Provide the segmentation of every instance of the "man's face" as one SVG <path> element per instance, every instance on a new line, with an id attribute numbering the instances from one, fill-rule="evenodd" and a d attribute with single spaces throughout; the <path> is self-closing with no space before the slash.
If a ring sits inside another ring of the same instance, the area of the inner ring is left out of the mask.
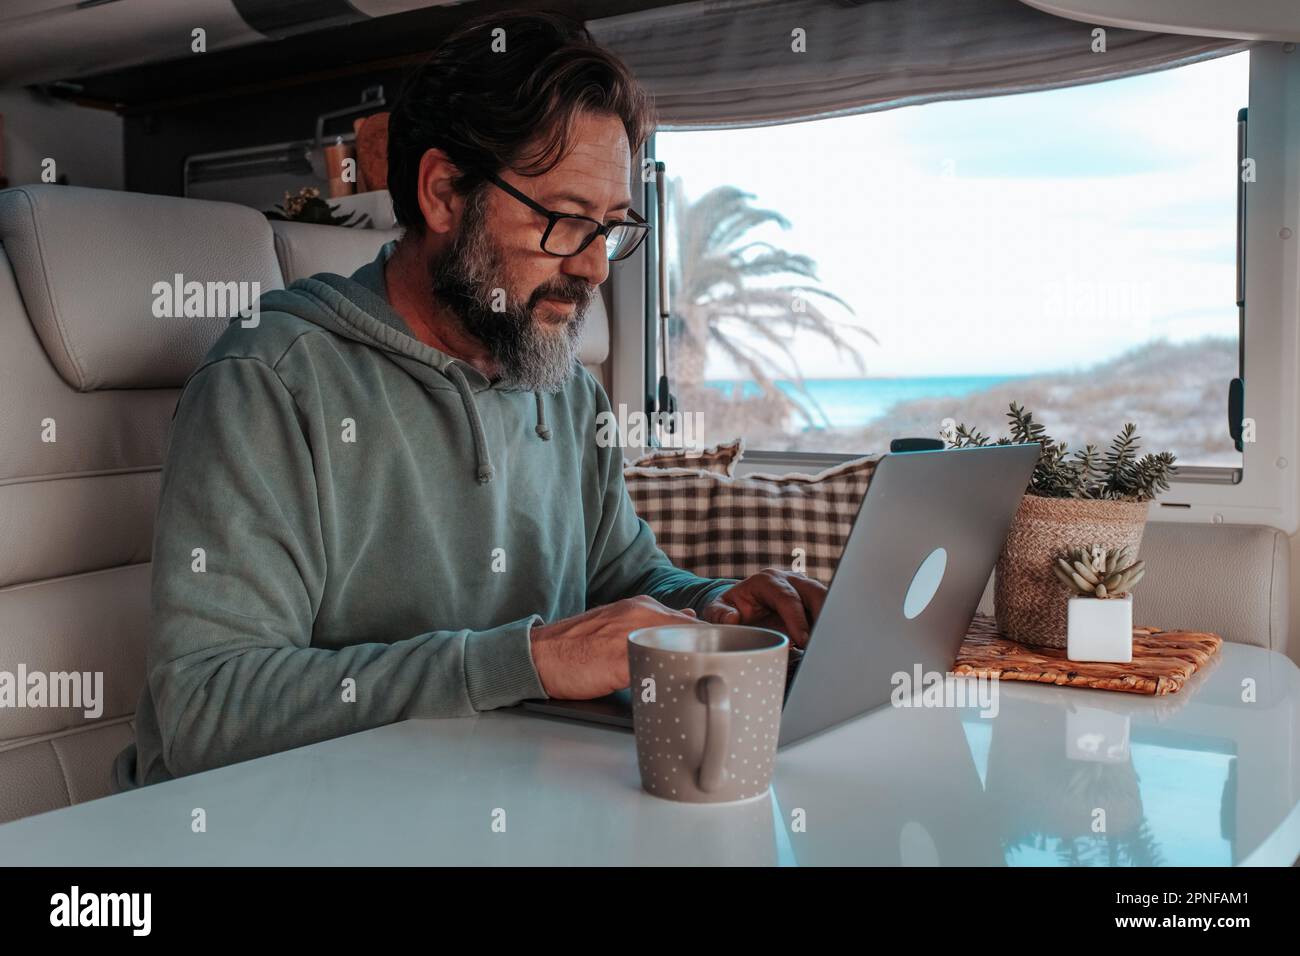
<path id="1" fill-rule="evenodd" d="M 510 388 L 558 392 L 572 374 L 585 315 L 592 294 L 609 273 L 604 237 L 599 237 L 577 256 L 559 258 L 542 251 L 540 243 L 547 218 L 490 183 L 467 198 L 456 235 L 449 249 L 429 262 L 433 295 L 459 319 L 466 331 L 482 342 L 501 369 L 502 383 Z M 539 177 L 524 177 L 507 170 L 498 176 L 549 210 L 583 215 L 602 222 L 628 218 L 630 161 L 628 141 L 621 123 L 615 116 L 580 114 L 572 125 L 572 150 L 554 169 Z"/>

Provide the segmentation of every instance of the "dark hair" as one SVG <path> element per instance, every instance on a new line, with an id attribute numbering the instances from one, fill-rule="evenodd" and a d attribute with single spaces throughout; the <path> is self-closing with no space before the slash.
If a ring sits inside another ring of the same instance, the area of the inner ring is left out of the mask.
<path id="1" fill-rule="evenodd" d="M 388 180 L 397 223 L 419 234 L 425 226 L 416 196 L 420 158 L 431 148 L 442 149 L 461 172 L 451 183 L 458 193 L 466 196 L 484 184 L 484 173 L 509 168 L 523 175 L 542 175 L 555 167 L 570 150 L 570 125 L 576 114 L 583 111 L 613 114 L 621 120 L 634 155 L 654 127 L 654 112 L 649 98 L 620 59 L 596 44 L 584 25 L 561 15 L 542 12 L 484 16 L 466 24 L 440 44 L 407 81 L 389 119 Z M 493 51 L 496 29 L 504 30 L 505 51 Z"/>

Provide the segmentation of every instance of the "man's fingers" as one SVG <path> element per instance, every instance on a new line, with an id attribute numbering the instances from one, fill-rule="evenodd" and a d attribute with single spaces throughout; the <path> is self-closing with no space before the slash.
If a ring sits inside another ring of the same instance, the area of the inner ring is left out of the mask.
<path id="1" fill-rule="evenodd" d="M 741 613 L 735 607 L 720 600 L 714 600 L 704 608 L 703 620 L 710 623 L 727 624 L 740 623 Z"/>
<path id="2" fill-rule="evenodd" d="M 807 642 L 809 625 L 802 599 L 793 586 L 780 574 L 759 573 L 746 580 L 726 594 L 740 609 L 740 619 L 735 622 L 762 626 L 770 616 L 778 620 L 782 631 L 799 647 Z"/>
<path id="3" fill-rule="evenodd" d="M 760 573 L 740 583 L 726 593 L 727 602 L 717 598 L 704 608 L 702 619 L 710 623 L 727 624 L 745 623 L 758 625 L 770 618 L 781 627 L 795 646 L 802 647 L 807 643 L 812 624 L 824 603 L 826 588 L 815 580 L 777 573 Z"/>
<path id="4" fill-rule="evenodd" d="M 809 632 L 809 619 L 802 599 L 799 593 L 786 577 L 769 577 L 760 579 L 769 583 L 758 594 L 768 607 L 781 618 L 787 635 L 793 643 L 801 647 L 807 643 Z"/>
<path id="5" fill-rule="evenodd" d="M 670 607 L 649 596 L 625 599 L 628 607 L 636 609 L 636 613 L 647 613 L 653 616 L 666 616 L 675 617 L 680 614 L 693 618 L 699 617 L 695 610 L 689 607 L 678 609 Z"/>
<path id="6" fill-rule="evenodd" d="M 799 575 L 791 574 L 786 578 L 799 594 L 807 610 L 810 622 L 815 622 L 819 616 L 828 592 L 828 588 L 816 580 Z"/>

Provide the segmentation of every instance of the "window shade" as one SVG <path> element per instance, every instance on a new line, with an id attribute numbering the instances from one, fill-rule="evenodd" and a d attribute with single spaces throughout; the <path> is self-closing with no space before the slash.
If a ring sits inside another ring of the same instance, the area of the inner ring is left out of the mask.
<path id="1" fill-rule="evenodd" d="M 587 22 L 594 37 L 621 57 L 655 97 L 663 129 L 678 130 L 750 126 L 867 112 L 936 101 L 1033 91 L 1116 78 L 1173 67 L 1246 49 L 1249 42 L 1105 28 L 1105 52 L 1093 52 L 1093 25 L 1055 17 L 1013 0 L 877 0 L 860 6 L 824 0 L 727 0 L 687 3 Z M 804 30 L 807 52 L 793 52 L 796 28 Z"/>

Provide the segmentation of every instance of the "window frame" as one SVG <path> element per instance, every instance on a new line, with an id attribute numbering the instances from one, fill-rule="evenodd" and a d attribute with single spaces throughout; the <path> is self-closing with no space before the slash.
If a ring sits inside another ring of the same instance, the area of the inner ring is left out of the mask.
<path id="1" fill-rule="evenodd" d="M 640 207 L 647 222 L 651 224 L 651 236 L 616 270 L 611 270 L 610 362 L 611 404 L 616 414 L 621 404 L 628 409 L 647 413 L 652 409 L 658 372 L 655 360 L 656 324 L 651 318 L 657 313 L 657 283 L 653 275 L 657 265 L 656 231 L 660 228 L 653 177 L 646 178 L 647 160 L 653 156 L 653 133 L 633 157 L 629 183 L 630 195 L 634 198 L 641 197 Z M 628 457 L 634 457 L 645 449 L 628 448 Z"/>
<path id="2" fill-rule="evenodd" d="M 1241 467 L 1186 466 L 1152 506 L 1150 520 L 1267 525 L 1295 535 L 1300 495 L 1297 404 L 1300 373 L 1300 191 L 1300 114 L 1287 113 L 1286 104 L 1300 102 L 1300 52 L 1287 52 L 1281 43 L 1260 43 L 1249 49 L 1249 125 L 1247 153 L 1260 172 L 1246 190 L 1246 308 L 1244 336 L 1245 416 L 1256 422 L 1256 441 L 1244 445 Z M 615 289 L 615 340 L 619 343 L 614 377 L 615 402 L 648 412 L 652 409 L 657 378 L 657 242 L 644 242 L 632 259 L 643 255 L 642 269 L 628 268 Z M 739 472 L 816 471 L 857 457 L 849 454 L 747 450 Z M 640 172 L 654 155 L 654 133 L 635 159 L 633 195 L 643 195 L 647 218 L 659 229 L 653 177 L 647 182 Z M 1228 382 L 1223 382 L 1223 428 L 1227 429 Z M 1292 235 L 1283 240 L 1281 230 L 1290 228 Z M 1225 302 L 1233 290 L 1224 289 Z"/>

